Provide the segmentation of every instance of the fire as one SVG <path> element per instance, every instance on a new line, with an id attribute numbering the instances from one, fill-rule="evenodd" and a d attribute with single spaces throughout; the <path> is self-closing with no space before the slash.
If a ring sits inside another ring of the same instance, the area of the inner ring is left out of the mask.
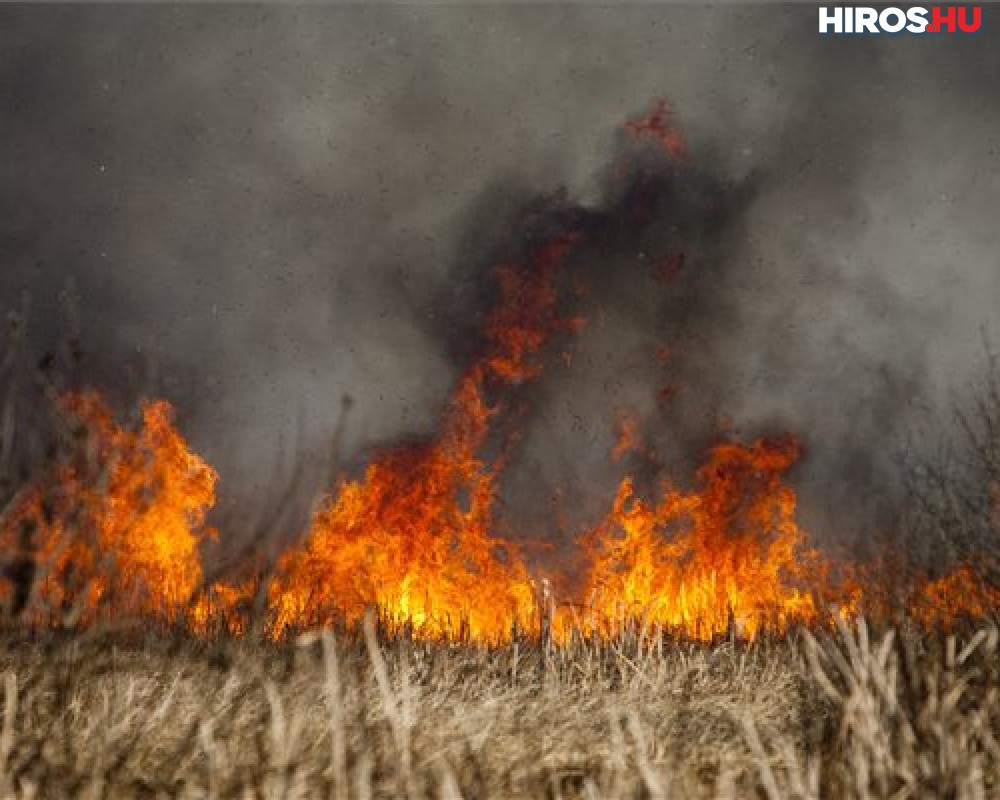
<path id="1" fill-rule="evenodd" d="M 255 615 L 255 604 L 261 588 L 258 580 L 248 580 L 238 584 L 232 584 L 218 581 L 202 588 L 190 603 L 187 614 L 187 622 L 194 631 L 201 635 L 209 635 L 222 632 L 232 635 L 246 634 L 250 627 L 250 621 Z"/>
<path id="2" fill-rule="evenodd" d="M 586 586 L 591 599 L 590 623 L 601 630 L 625 617 L 637 617 L 699 639 L 709 639 L 734 628 L 751 638 L 762 629 L 782 631 L 793 621 L 812 622 L 818 614 L 808 587 L 819 563 L 818 555 L 804 545 L 804 536 L 795 521 L 796 496 L 782 476 L 797 458 L 799 446 L 792 438 L 759 441 L 749 446 L 729 442 L 715 447 L 708 463 L 698 471 L 696 490 L 686 493 L 665 482 L 656 504 L 636 498 L 632 479 L 623 479 L 610 513 L 586 538 L 593 557 Z"/>
<path id="3" fill-rule="evenodd" d="M 508 312 L 492 314 L 487 353 L 461 376 L 437 438 L 377 454 L 360 480 L 345 480 L 317 512 L 303 546 L 288 551 L 271 583 L 215 584 L 203 589 L 198 544 L 207 533 L 204 516 L 213 503 L 216 472 L 191 451 L 173 424 L 169 403 L 145 401 L 137 428 L 118 424 L 97 394 L 71 394 L 62 403 L 79 445 L 53 467 L 53 480 L 39 480 L 0 525 L 0 544 L 8 559 L 0 584 L 0 598 L 32 625 L 87 624 L 112 617 L 186 622 L 197 633 L 246 634 L 256 597 L 268 600 L 271 635 L 302 627 L 356 622 L 370 609 L 377 609 L 387 625 L 419 636 L 493 642 L 549 630 L 560 640 L 575 626 L 591 635 L 610 635 L 626 619 L 638 619 L 680 636 L 706 641 L 729 633 L 748 638 L 785 631 L 794 624 L 823 625 L 829 611 L 893 620 L 899 610 L 921 627 L 949 629 L 963 620 L 990 617 L 1000 605 L 1000 591 L 969 561 L 935 579 L 918 575 L 895 585 L 885 576 L 904 572 L 873 564 L 833 563 L 811 547 L 796 520 L 796 495 L 785 480 L 801 449 L 793 437 L 717 444 L 688 491 L 665 479 L 654 499 L 639 498 L 633 478 L 624 477 L 608 514 L 579 539 L 586 557 L 582 614 L 565 605 L 555 609 L 547 581 L 535 581 L 518 547 L 492 535 L 496 477 L 503 459 L 489 461 L 481 454 L 502 405 L 487 402 L 488 391 L 538 374 L 537 353 L 554 332 L 578 325 L 553 313 L 555 295 L 542 291 L 546 335 Z M 547 291 L 544 265 L 558 264 L 565 252 L 547 250 L 531 273 Z M 34 582 L 28 598 L 16 575 L 29 564 Z M 526 288 L 523 277 L 500 293 L 504 304 Z M 558 585 L 569 585 L 567 576 L 554 576 Z"/>
<path id="4" fill-rule="evenodd" d="M 641 436 L 639 430 L 639 421 L 636 414 L 630 409 L 623 407 L 618 409 L 616 423 L 614 427 L 614 432 L 616 436 L 616 441 L 611 451 L 612 460 L 618 461 L 628 452 L 641 450 L 642 446 Z"/>
<path id="5" fill-rule="evenodd" d="M 565 318 L 558 312 L 555 278 L 573 242 L 570 235 L 539 249 L 527 268 L 501 266 L 497 271 L 499 298 L 484 327 L 485 353 L 460 377 L 437 437 L 429 442 L 392 449 L 377 456 L 360 481 L 344 481 L 316 515 L 304 546 L 285 557 L 271 592 L 277 632 L 294 625 L 326 623 L 338 618 L 355 621 L 373 606 L 394 626 L 408 625 L 426 635 L 500 641 L 516 631 L 538 627 L 535 588 L 517 547 L 491 537 L 495 474 L 500 465 L 487 462 L 481 454 L 493 420 L 502 410 L 487 399 L 493 388 L 517 385 L 540 374 L 539 352 L 555 333 L 578 329 L 581 321 Z"/>
<path id="6" fill-rule="evenodd" d="M 625 129 L 636 138 L 649 138 L 662 148 L 671 156 L 677 158 L 681 157 L 685 154 L 686 148 L 683 137 L 675 123 L 672 110 L 669 103 L 663 99 L 659 99 L 654 105 L 650 111 L 641 117 L 627 121 L 624 125 Z"/>
<path id="7" fill-rule="evenodd" d="M 492 539 L 487 531 L 493 494 L 492 477 L 482 463 L 447 440 L 388 452 L 369 467 L 362 481 L 342 482 L 336 495 L 317 514 L 304 549 L 288 553 L 272 591 L 278 631 L 292 625 L 330 623 L 339 618 L 354 623 L 370 608 L 377 608 L 394 626 L 408 625 L 429 636 L 470 637 L 479 640 L 504 638 L 516 623 L 527 626 L 533 611 L 533 591 L 528 573 L 516 550 Z"/>
<path id="8" fill-rule="evenodd" d="M 565 313 L 563 272 L 579 234 L 558 235 L 531 253 L 525 263 L 500 265 L 494 272 L 497 299 L 481 325 L 479 354 L 458 376 L 435 434 L 427 440 L 374 452 L 362 475 L 343 479 L 320 504 L 302 541 L 282 556 L 275 573 L 234 584 L 204 585 L 198 544 L 209 533 L 204 520 L 215 499 L 216 472 L 187 446 L 165 401 L 143 402 L 138 427 L 119 424 L 95 392 L 64 397 L 62 409 L 76 432 L 55 464 L 0 519 L 0 551 L 8 557 L 0 579 L 0 603 L 33 626 L 93 622 L 113 616 L 185 622 L 198 634 L 243 634 L 263 628 L 274 637 L 304 627 L 356 622 L 374 608 L 390 628 L 420 636 L 498 643 L 520 634 L 566 637 L 574 626 L 591 635 L 611 635 L 623 620 L 641 620 L 682 637 L 705 641 L 730 633 L 748 638 L 826 622 L 830 611 L 890 618 L 898 608 L 924 627 L 948 627 L 965 618 L 990 616 L 1000 605 L 1000 592 L 968 561 L 940 577 L 919 576 L 898 587 L 866 566 L 821 556 L 796 521 L 797 497 L 786 479 L 801 450 L 792 436 L 716 444 L 690 484 L 663 478 L 653 497 L 642 497 L 632 476 L 622 478 L 609 512 L 575 541 L 587 558 L 575 607 L 554 596 L 549 586 L 574 586 L 572 576 L 555 574 L 536 581 L 519 546 L 496 535 L 497 482 L 515 438 L 510 429 L 518 388 L 541 375 L 549 348 L 570 368 L 572 355 L 556 338 L 579 330 L 584 321 Z M 676 163 L 683 163 L 684 143 L 665 101 L 624 124 L 630 135 L 658 146 Z M 618 408 L 610 459 L 619 463 L 627 452 L 652 460 L 642 437 L 644 421 L 628 408 Z M 686 268 L 682 252 L 654 255 L 651 282 L 671 282 Z M 1000 529 L 1000 483 L 987 486 L 993 520 Z M 671 383 L 656 390 L 653 400 L 665 407 L 681 387 Z M 669 364 L 673 343 L 662 343 L 653 369 Z M 577 299 L 587 287 L 574 286 Z"/>
<path id="9" fill-rule="evenodd" d="M 993 617 L 1000 608 L 1000 590 L 984 581 L 979 571 L 970 563 L 962 563 L 949 573 L 935 580 L 924 579 L 919 580 L 908 609 L 911 617 L 926 628 L 938 627 L 949 628 L 957 621 L 981 619 Z"/>
<path id="10" fill-rule="evenodd" d="M 193 453 L 172 424 L 171 406 L 163 400 L 143 403 L 138 431 L 117 424 L 97 393 L 88 392 L 66 396 L 61 404 L 72 426 L 75 445 L 71 455 L 55 467 L 55 481 L 44 481 L 31 491 L 0 528 L 3 552 L 34 580 L 30 599 L 10 569 L 0 583 L 0 594 L 9 606 L 28 605 L 25 611 L 36 624 L 51 624 L 68 614 L 84 621 L 96 618 L 100 609 L 110 605 L 112 612 L 174 619 L 198 588 L 202 577 L 198 545 L 205 530 L 205 513 L 214 503 L 215 471 Z"/>

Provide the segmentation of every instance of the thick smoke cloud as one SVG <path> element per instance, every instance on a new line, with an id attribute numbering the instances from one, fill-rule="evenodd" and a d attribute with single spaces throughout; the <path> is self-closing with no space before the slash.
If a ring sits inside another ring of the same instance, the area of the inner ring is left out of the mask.
<path id="1" fill-rule="evenodd" d="M 0 148 L 0 294 L 7 309 L 29 296 L 32 346 L 41 352 L 69 333 L 65 297 L 75 298 L 88 377 L 124 397 L 141 388 L 171 396 L 196 447 L 220 468 L 229 501 L 268 495 L 280 452 L 326 453 L 339 425 L 342 456 L 358 461 L 370 446 L 432 431 L 488 291 L 489 264 L 517 248 L 519 224 L 532 208 L 574 209 L 596 233 L 575 263 L 591 287 L 583 302 L 589 323 L 565 366 L 559 358 L 526 394 L 532 409 L 503 487 L 504 523 L 517 533 L 543 534 L 554 516 L 568 515 L 570 528 L 602 510 L 622 470 L 691 467 L 715 436 L 791 430 L 804 438 L 809 453 L 798 472 L 806 522 L 825 536 L 849 537 L 892 518 L 892 448 L 923 405 L 943 406 L 980 363 L 980 326 L 991 323 L 1000 293 L 997 226 L 999 101 L 994 84 L 1000 62 L 989 8 L 979 37 L 819 37 L 813 7 L 528 7 L 5 7 L 0 8 Z M 689 144 L 688 169 L 662 187 L 653 225 L 638 230 L 614 167 L 626 147 L 619 124 L 658 97 L 669 98 Z M 615 414 L 626 406 L 638 415 L 654 456 L 609 460 Z M 684 267 L 668 286 L 651 279 L 651 261 L 670 249 L 685 251 Z M 650 360 L 660 343 L 672 348 L 666 368 Z M 664 407 L 656 393 L 668 382 L 678 391 Z M 341 397 L 354 398 L 345 424 Z"/>

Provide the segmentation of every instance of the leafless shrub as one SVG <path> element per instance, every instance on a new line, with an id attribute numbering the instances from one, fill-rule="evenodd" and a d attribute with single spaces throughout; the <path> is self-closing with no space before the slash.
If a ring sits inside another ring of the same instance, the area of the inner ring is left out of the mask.
<path id="1" fill-rule="evenodd" d="M 996 559 L 1000 534 L 1000 356 L 990 350 L 987 343 L 981 376 L 971 387 L 971 398 L 956 405 L 953 425 L 931 424 L 921 437 L 921 456 L 905 459 L 903 474 L 906 489 L 904 522 L 907 548 L 924 563 L 944 567 L 974 558 L 982 575 L 996 583 L 1000 576 Z M 935 454 L 927 456 L 928 442 L 938 441 Z"/>

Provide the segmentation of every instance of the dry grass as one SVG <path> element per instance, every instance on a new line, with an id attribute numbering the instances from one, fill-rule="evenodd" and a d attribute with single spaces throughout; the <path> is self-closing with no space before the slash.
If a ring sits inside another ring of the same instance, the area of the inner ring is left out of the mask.
<path id="1" fill-rule="evenodd" d="M 2 647 L 3 713 L 0 734 L 0 796 L 5 798 L 148 797 L 219 798 L 520 797 L 765 797 L 774 798 L 869 797 L 987 798 L 1000 792 L 997 634 L 990 628 L 969 639 L 899 641 L 892 633 L 871 637 L 865 627 L 844 626 L 836 634 L 746 645 L 732 642 L 708 646 L 671 642 L 634 628 L 611 642 L 577 642 L 546 654 L 527 641 L 495 650 L 379 637 L 374 631 L 321 633 L 283 644 L 238 640 L 111 643 L 92 637 L 42 642 L 8 640 Z"/>

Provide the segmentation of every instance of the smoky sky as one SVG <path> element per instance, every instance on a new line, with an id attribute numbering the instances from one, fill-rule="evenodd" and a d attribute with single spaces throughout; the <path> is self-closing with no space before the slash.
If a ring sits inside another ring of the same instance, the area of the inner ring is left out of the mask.
<path id="1" fill-rule="evenodd" d="M 892 513 L 894 448 L 924 408 L 944 409 L 974 379 L 1000 295 L 996 210 L 1000 204 L 1000 52 L 994 37 L 1000 18 L 986 7 L 983 33 L 973 37 L 819 36 L 812 6 L 140 6 L 5 6 L 0 7 L 0 296 L 5 310 L 27 307 L 31 347 L 41 354 L 78 330 L 85 355 L 82 377 L 121 397 L 144 391 L 170 397 L 193 446 L 219 468 L 227 502 L 277 496 L 281 465 L 336 447 L 346 469 L 361 464 L 371 447 L 431 433 L 466 357 L 496 260 L 516 256 L 534 217 L 580 219 L 589 237 L 570 262 L 587 289 L 578 300 L 588 325 L 521 397 L 528 407 L 502 486 L 500 512 L 510 532 L 543 535 L 555 516 L 578 526 L 605 507 L 622 472 L 690 471 L 715 438 L 792 431 L 803 439 L 807 454 L 795 472 L 805 521 L 823 536 L 859 537 Z M 689 148 L 683 165 L 662 164 L 624 136 L 621 124 L 659 99 L 668 99 Z M 625 407 L 640 419 L 647 453 L 610 460 L 615 416 Z M 643 159 L 653 159 L 653 216 L 637 221 L 631 180 Z M 654 262 L 667 253 L 684 252 L 684 266 L 669 284 L 654 280 Z M 660 344 L 672 354 L 665 367 L 654 358 Z"/>

